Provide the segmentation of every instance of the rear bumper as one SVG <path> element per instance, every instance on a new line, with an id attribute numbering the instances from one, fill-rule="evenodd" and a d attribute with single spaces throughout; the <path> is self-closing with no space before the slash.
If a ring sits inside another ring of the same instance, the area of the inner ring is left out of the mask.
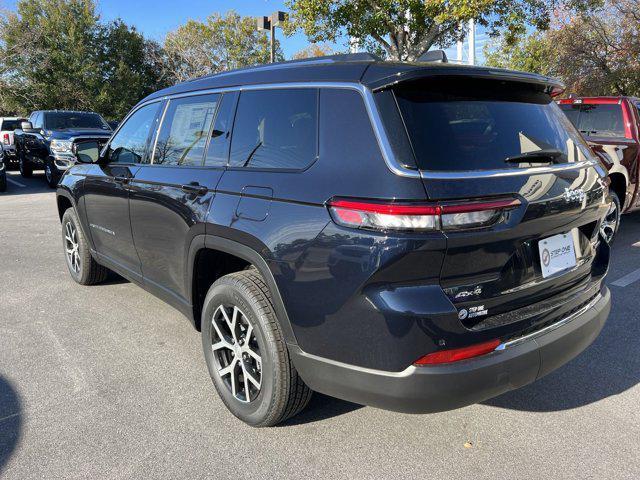
<path id="1" fill-rule="evenodd" d="M 410 366 L 402 372 L 389 372 L 358 367 L 307 354 L 296 347 L 289 348 L 296 369 L 310 388 L 319 392 L 353 402 L 406 413 L 427 413 L 449 410 L 480 402 L 530 383 L 563 365 L 575 357 L 593 342 L 600 332 L 609 314 L 611 301 L 609 290 L 605 287 L 600 296 L 584 308 L 540 331 L 519 339 L 504 343 L 493 352 L 477 358 L 446 365 L 423 367 Z"/>

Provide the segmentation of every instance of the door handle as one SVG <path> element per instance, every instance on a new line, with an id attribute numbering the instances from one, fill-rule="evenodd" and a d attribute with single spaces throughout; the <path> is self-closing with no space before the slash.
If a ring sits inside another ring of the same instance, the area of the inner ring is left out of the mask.
<path id="1" fill-rule="evenodd" d="M 189 184 L 181 185 L 181 188 L 184 192 L 197 195 L 203 195 L 207 193 L 208 192 L 208 188 L 204 186 L 202 186 L 196 183 L 192 183 L 194 184 Z"/>
<path id="2" fill-rule="evenodd" d="M 116 176 L 115 178 L 114 176 L 114 181 L 117 183 L 124 185 L 128 184 L 130 182 L 130 178 L 128 177 Z"/>

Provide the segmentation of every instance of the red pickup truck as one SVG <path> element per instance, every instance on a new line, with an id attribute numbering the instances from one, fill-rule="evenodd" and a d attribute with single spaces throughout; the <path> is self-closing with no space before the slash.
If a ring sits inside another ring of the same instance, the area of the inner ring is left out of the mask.
<path id="1" fill-rule="evenodd" d="M 640 167 L 640 99 L 632 97 L 581 97 L 558 100 L 560 107 L 589 143 L 596 154 L 600 156 L 608 169 L 611 182 L 611 191 L 614 202 L 602 228 L 604 237 L 610 241 L 619 227 L 620 215 L 640 208 Z"/>

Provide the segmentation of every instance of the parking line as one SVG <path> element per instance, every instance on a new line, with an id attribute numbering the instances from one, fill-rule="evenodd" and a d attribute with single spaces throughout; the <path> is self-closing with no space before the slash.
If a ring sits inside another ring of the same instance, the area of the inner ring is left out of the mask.
<path id="1" fill-rule="evenodd" d="M 10 178 L 7 178 L 7 181 L 10 183 L 22 188 L 26 188 L 26 185 L 22 184 L 21 183 L 14 180 Z"/>
<path id="2" fill-rule="evenodd" d="M 638 269 L 626 275 L 612 283 L 611 285 L 621 287 L 625 287 L 639 280 L 640 280 L 640 269 Z"/>

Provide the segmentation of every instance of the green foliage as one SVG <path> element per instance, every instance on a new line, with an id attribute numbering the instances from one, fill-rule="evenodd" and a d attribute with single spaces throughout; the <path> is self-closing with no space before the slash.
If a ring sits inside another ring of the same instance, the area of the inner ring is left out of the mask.
<path id="1" fill-rule="evenodd" d="M 255 17 L 242 17 L 232 10 L 223 16 L 217 13 L 210 16 L 203 22 L 191 20 L 166 36 L 164 47 L 168 60 L 168 69 L 173 78 L 179 81 L 232 69 L 269 62 L 270 56 L 270 44 L 266 33 L 257 31 Z M 283 56 L 277 41 L 276 44 L 276 60 L 282 60 Z"/>
<path id="2" fill-rule="evenodd" d="M 508 38 L 504 36 L 494 40 L 496 44 L 489 43 L 485 44 L 485 64 L 489 66 L 538 73 L 546 75 L 555 75 L 553 61 L 555 53 L 552 45 L 547 37 L 542 32 L 535 32 L 527 35 L 518 35 Z"/>
<path id="3" fill-rule="evenodd" d="M 0 88 L 3 94 L 0 103 L 0 110 L 25 114 L 34 109 L 57 109 L 95 110 L 110 118 L 120 119 L 142 96 L 162 86 L 161 68 L 157 68 L 157 45 L 144 39 L 140 34 L 120 21 L 105 25 L 100 23 L 94 0 L 19 0 L 16 13 L 7 13 L 0 18 Z"/>
<path id="4" fill-rule="evenodd" d="M 512 35 L 523 34 L 529 24 L 541 29 L 548 28 L 552 11 L 561 6 L 573 9 L 582 9 L 599 2 L 595 0 L 550 0 L 545 2 L 538 0 L 286 0 L 291 13 L 287 29 L 288 35 L 300 30 L 306 34 L 311 42 L 335 41 L 343 35 L 357 38 L 364 47 L 370 49 L 381 45 L 389 58 L 400 60 L 414 60 L 433 46 L 447 47 L 464 36 L 465 32 L 461 25 L 472 19 L 492 32 L 505 31 Z"/>
<path id="5" fill-rule="evenodd" d="M 496 46 L 485 51 L 488 65 L 547 74 L 559 77 L 567 86 L 567 92 L 582 95 L 640 95 L 640 65 L 637 60 L 640 55 L 640 0 L 608 0 L 601 6 L 587 13 L 573 12 L 558 15 L 548 31 L 510 37 L 504 36 L 498 40 Z"/>

